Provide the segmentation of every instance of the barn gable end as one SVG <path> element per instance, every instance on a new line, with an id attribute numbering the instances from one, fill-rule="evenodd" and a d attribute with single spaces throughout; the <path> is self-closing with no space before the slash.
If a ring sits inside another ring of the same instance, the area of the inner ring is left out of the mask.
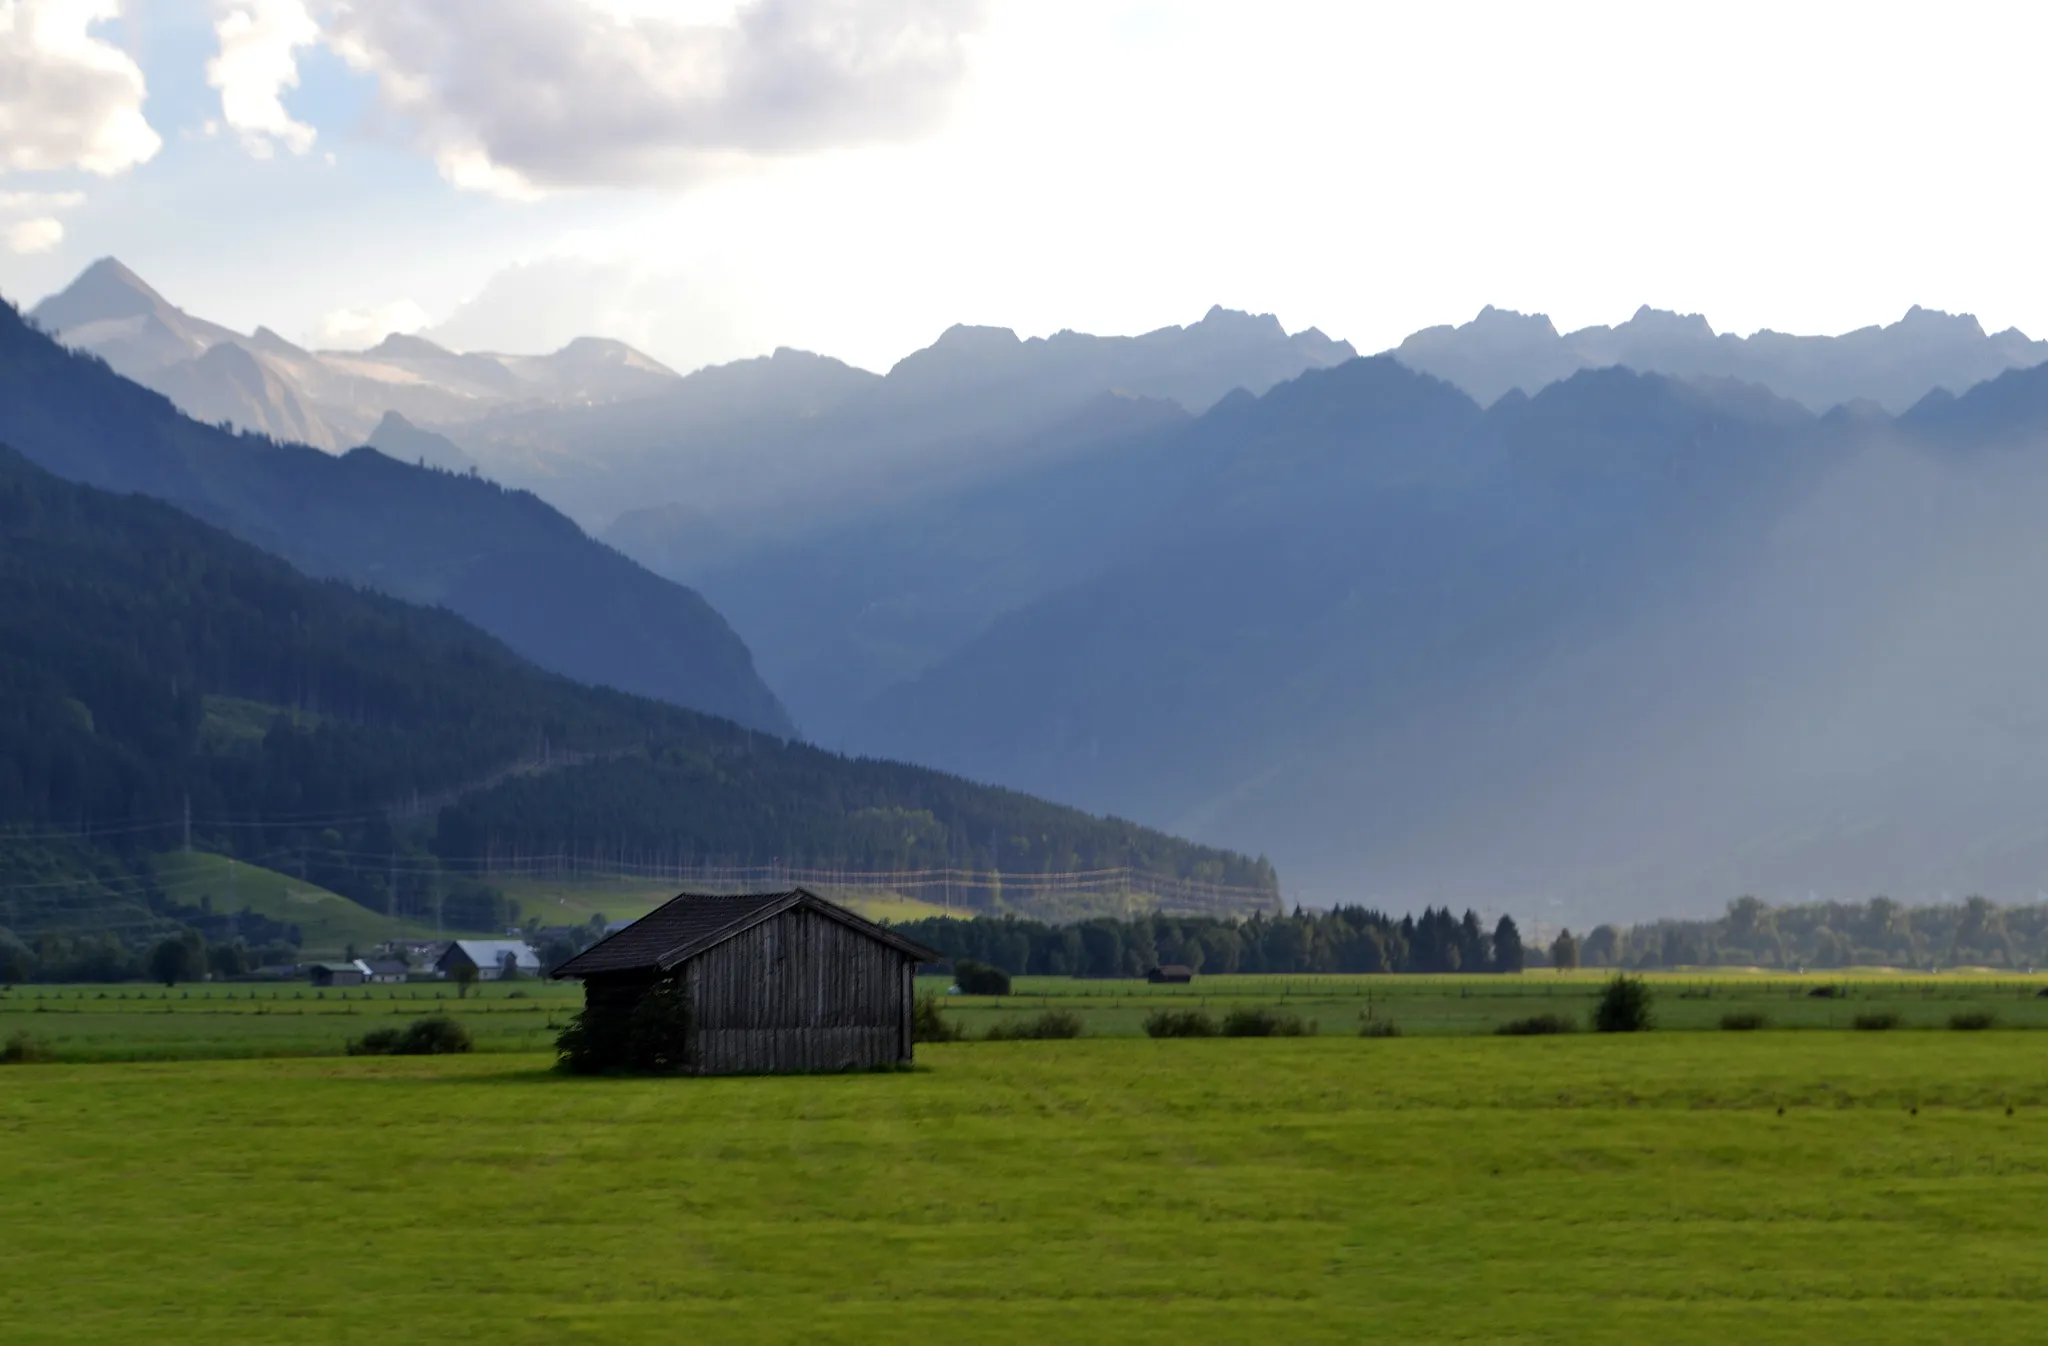
<path id="1" fill-rule="evenodd" d="M 703 1073 L 817 1071 L 884 1066 L 911 1060 L 909 1006 L 915 965 L 891 948 L 813 910 L 797 907 L 751 927 L 688 962 L 686 970 L 697 1060 Z"/>

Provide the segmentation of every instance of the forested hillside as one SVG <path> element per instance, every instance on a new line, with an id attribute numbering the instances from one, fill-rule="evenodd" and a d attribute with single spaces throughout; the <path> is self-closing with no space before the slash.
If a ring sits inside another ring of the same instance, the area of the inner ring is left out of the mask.
<path id="1" fill-rule="evenodd" d="M 662 699 L 775 732 L 790 732 L 788 717 L 757 675 L 745 644 L 698 594 L 652 573 L 582 533 L 569 519 L 528 493 L 358 450 L 343 456 L 234 433 L 186 419 L 161 395 L 127 381 L 94 357 L 66 350 L 0 303 L 0 440 L 60 476 L 112 489 L 158 496 L 292 562 L 307 573 L 342 578 L 414 602 L 445 605 L 544 667 L 587 681 Z"/>
<path id="2" fill-rule="evenodd" d="M 139 910 L 152 907 L 148 857 L 180 844 L 188 822 L 194 845 L 282 868 L 395 916 L 440 911 L 456 926 L 489 927 L 504 911 L 472 878 L 486 855 L 584 851 L 861 870 L 963 865 L 1043 870 L 1121 865 L 1274 891 L 1265 864 L 919 768 L 845 758 L 651 700 L 582 685 L 538 669 L 455 615 L 301 575 L 286 564 L 160 503 L 62 482 L 9 450 L 0 454 L 0 813 L 0 888 L 40 926 L 63 918 L 63 895 Z"/>

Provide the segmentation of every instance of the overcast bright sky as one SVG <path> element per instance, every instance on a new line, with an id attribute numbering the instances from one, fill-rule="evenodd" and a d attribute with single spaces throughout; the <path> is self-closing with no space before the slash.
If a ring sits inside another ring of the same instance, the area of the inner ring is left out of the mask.
<path id="1" fill-rule="evenodd" d="M 2041 154 L 2048 5 L 1500 4 L 1159 0 L 79 0 L 0 0 L 0 293 L 30 303 L 111 253 L 194 313 L 322 344 L 366 344 L 396 325 L 474 348 L 547 349 L 583 332 L 622 337 L 683 368 L 794 344 L 881 369 L 955 322 L 1123 333 L 1194 320 L 1212 303 L 1260 311 L 1379 350 L 1421 325 L 1469 319 L 1484 303 L 1549 313 L 1561 328 L 1622 320 L 1640 303 L 1705 313 L 1719 330 L 1844 331 L 1925 304 L 2048 335 Z"/>

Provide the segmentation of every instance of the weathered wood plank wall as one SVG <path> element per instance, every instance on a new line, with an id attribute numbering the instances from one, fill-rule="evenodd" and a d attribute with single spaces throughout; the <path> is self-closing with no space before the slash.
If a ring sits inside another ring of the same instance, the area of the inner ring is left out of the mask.
<path id="1" fill-rule="evenodd" d="M 685 965 L 693 1016 L 695 1071 L 707 1074 L 830 1070 L 886 1066 L 910 1060 L 914 970 L 897 951 L 816 912 L 799 909 L 785 913 L 712 948 Z"/>

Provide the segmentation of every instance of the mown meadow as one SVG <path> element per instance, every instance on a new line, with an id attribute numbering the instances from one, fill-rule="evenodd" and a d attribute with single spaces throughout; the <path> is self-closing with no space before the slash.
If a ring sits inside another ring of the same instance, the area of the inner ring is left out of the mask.
<path id="1" fill-rule="evenodd" d="M 581 1006 L 581 990 L 575 984 L 530 980 L 476 985 L 466 998 L 449 982 L 318 990 L 299 983 L 216 983 L 187 986 L 19 986 L 0 991 L 0 1045 L 22 1037 L 46 1057 L 68 1062 L 334 1055 L 362 1033 L 427 1014 L 453 1014 L 469 1027 L 479 1052 L 547 1051 L 558 1028 Z M 941 998 L 944 1017 L 972 1040 L 1054 1011 L 1074 1014 L 1089 1037 L 1143 1037 L 1147 1018 L 1160 1009 L 1193 1009 L 1220 1021 L 1234 1009 L 1270 1009 L 1294 1016 L 1323 1036 L 1355 1036 L 1371 1026 L 1405 1036 L 1486 1035 L 1517 1019 L 1555 1014 L 1587 1030 L 1603 974 L 1534 972 L 1520 976 L 1249 976 L 1202 978 L 1183 986 L 1130 981 L 1019 977 L 1006 997 L 948 995 L 949 977 L 923 977 L 919 991 Z M 1656 1028 L 1665 1032 L 1716 1031 L 1731 1018 L 1758 1021 L 1765 1031 L 1851 1029 L 1859 1020 L 1890 1019 L 1899 1030 L 1945 1030 L 1958 1018 L 1985 1021 L 1994 1029 L 2048 1028 L 2048 978 L 1958 974 L 1929 977 L 1853 974 L 1794 976 L 1650 974 Z"/>
<path id="2" fill-rule="evenodd" d="M 701 1080 L 562 1077 L 541 1054 L 32 1066 L 0 1070 L 1 1318 L 9 1343 L 254 1341 L 753 1342 L 979 1341 L 2011 1342 L 2048 1338 L 2048 1056 L 2033 1033 L 1787 1032 L 1170 1041 L 1118 1038 L 925 1046 L 906 1074 Z"/>

